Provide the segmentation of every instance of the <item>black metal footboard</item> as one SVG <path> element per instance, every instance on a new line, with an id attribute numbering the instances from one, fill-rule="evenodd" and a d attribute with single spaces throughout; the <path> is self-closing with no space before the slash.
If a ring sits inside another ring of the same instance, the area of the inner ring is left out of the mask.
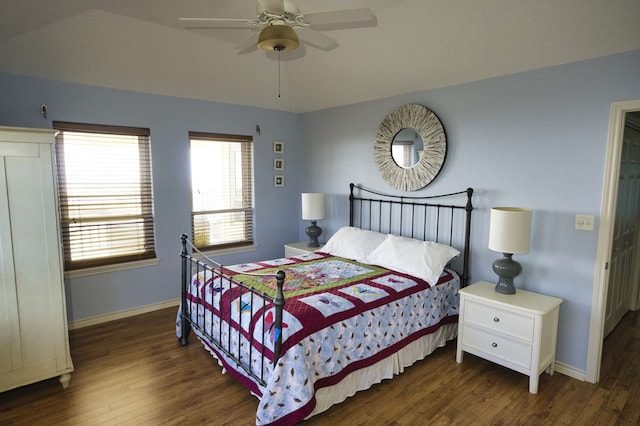
<path id="1" fill-rule="evenodd" d="M 273 365 L 279 359 L 282 347 L 282 313 L 285 302 L 283 291 L 285 274 L 282 270 L 270 275 L 275 276 L 277 285 L 276 297 L 272 297 L 238 281 L 228 274 L 223 266 L 207 258 L 211 265 L 193 257 L 189 250 L 196 250 L 184 233 L 181 237 L 182 242 L 181 259 L 181 298 L 180 323 L 182 332 L 179 340 L 181 345 L 187 345 L 191 330 L 195 329 L 200 337 L 225 356 L 227 362 L 233 362 L 261 385 L 265 386 L 265 365 L 271 362 L 265 355 L 266 342 L 270 334 L 263 331 L 260 338 L 256 338 L 253 332 L 257 315 L 265 328 L 265 317 L 268 305 L 273 304 L 275 311 L 273 323 L 270 327 L 275 330 L 273 348 Z M 251 309 L 247 325 L 243 323 L 243 315 L 238 315 L 235 319 L 232 314 L 234 297 L 229 297 L 223 302 L 222 297 L 216 302 L 223 306 L 217 306 L 214 302 L 216 289 L 220 291 L 225 290 L 228 294 L 242 295 L 239 301 L 248 300 L 247 309 Z M 203 291 L 192 291 L 192 276 L 202 277 L 202 280 L 211 283 L 208 287 L 202 284 Z M 243 334 L 243 329 L 250 331 Z"/>

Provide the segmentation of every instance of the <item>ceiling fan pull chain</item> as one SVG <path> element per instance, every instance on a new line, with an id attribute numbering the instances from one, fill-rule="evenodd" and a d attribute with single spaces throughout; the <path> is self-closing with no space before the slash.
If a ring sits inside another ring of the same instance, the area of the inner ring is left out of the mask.
<path id="1" fill-rule="evenodd" d="M 278 98 L 281 98 L 281 73 L 280 50 L 278 50 Z"/>

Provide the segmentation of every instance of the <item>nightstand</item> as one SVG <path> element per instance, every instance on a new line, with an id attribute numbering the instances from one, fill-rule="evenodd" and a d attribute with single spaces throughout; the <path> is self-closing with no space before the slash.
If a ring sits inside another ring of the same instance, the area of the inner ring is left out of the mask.
<path id="1" fill-rule="evenodd" d="M 460 304 L 456 361 L 462 363 L 463 353 L 467 352 L 530 376 L 529 385 L 529 392 L 534 394 L 538 392 L 539 375 L 545 370 L 552 375 L 554 371 L 559 308 L 561 299 L 519 289 L 512 295 L 496 293 L 494 283 L 481 281 L 460 290 Z"/>
<path id="2" fill-rule="evenodd" d="M 284 257 L 290 257 L 310 253 L 321 249 L 324 244 L 320 244 L 320 247 L 308 247 L 308 240 L 303 242 L 291 243 L 284 245 Z"/>

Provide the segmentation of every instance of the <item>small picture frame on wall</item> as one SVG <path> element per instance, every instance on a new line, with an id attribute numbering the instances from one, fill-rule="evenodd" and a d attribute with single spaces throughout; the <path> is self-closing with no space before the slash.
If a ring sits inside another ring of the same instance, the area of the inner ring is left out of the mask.
<path id="1" fill-rule="evenodd" d="M 285 185 L 285 176 L 283 175 L 275 175 L 274 178 L 274 186 L 277 187 L 284 187 Z"/>
<path id="2" fill-rule="evenodd" d="M 285 170 L 285 160 L 282 158 L 275 158 L 274 161 L 273 165 L 273 169 L 276 171 L 281 171 Z"/>
<path id="3" fill-rule="evenodd" d="M 284 142 L 280 141 L 273 141 L 273 150 L 274 154 L 283 154 L 284 152 Z"/>

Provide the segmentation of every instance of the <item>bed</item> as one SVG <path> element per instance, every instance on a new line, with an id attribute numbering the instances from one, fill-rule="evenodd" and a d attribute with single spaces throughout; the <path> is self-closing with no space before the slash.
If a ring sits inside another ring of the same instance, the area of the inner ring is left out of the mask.
<path id="1" fill-rule="evenodd" d="M 176 331 L 180 344 L 186 345 L 192 331 L 224 370 L 234 377 L 259 399 L 255 424 L 294 424 L 324 411 L 359 391 L 392 377 L 457 336 L 458 290 L 469 282 L 469 246 L 473 189 L 437 196 L 416 197 L 388 195 L 351 183 L 349 195 L 349 225 L 340 228 L 318 252 L 224 267 L 196 250 L 186 236 L 182 234 L 181 275 L 182 302 L 177 316 Z"/>

